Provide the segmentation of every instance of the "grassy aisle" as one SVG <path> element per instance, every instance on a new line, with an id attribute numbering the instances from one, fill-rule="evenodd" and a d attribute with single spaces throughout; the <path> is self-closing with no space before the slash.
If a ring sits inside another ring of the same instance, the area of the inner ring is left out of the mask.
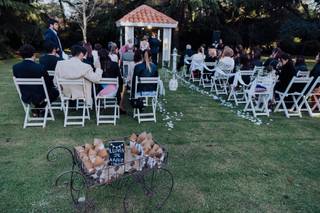
<path id="1" fill-rule="evenodd" d="M 51 164 L 46 161 L 46 152 L 51 145 L 62 144 L 72 146 L 89 142 L 95 137 L 107 138 L 118 137 L 145 130 L 152 132 L 158 142 L 167 146 L 170 152 L 169 167 L 175 177 L 175 187 L 172 195 L 162 211 L 169 212 L 320 212 L 320 133 L 319 129 L 320 119 L 307 117 L 286 119 L 282 114 L 271 115 L 272 121 L 269 125 L 258 126 L 235 115 L 230 109 L 221 106 L 210 98 L 180 86 L 177 92 L 167 92 L 163 106 L 171 115 L 183 113 L 181 120 L 173 119 L 174 127 L 170 132 L 166 125 L 168 121 L 158 112 L 158 123 L 144 123 L 140 125 L 129 116 L 122 116 L 116 126 L 110 125 L 96 126 L 94 112 L 90 113 L 93 118 L 83 127 L 63 127 L 63 113 L 56 112 L 56 122 L 49 122 L 46 128 L 22 128 L 24 114 L 12 81 L 11 67 L 15 60 L 0 61 L 0 202 L 0 212 L 69 212 L 73 209 L 69 195 L 66 190 L 51 187 L 56 174 L 68 168 L 68 158 L 62 156 L 59 164 Z M 108 188 L 101 188 L 91 191 L 90 195 L 96 200 L 96 212 L 121 212 L 123 192 Z"/>

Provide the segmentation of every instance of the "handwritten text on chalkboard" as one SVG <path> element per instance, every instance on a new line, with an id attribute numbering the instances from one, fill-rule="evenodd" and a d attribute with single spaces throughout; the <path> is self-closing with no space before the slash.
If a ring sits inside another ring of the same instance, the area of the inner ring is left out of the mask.
<path id="1" fill-rule="evenodd" d="M 109 164 L 114 166 L 116 165 L 123 164 L 124 162 L 124 152 L 125 154 L 124 142 L 122 141 L 111 141 L 113 142 L 109 142 Z"/>

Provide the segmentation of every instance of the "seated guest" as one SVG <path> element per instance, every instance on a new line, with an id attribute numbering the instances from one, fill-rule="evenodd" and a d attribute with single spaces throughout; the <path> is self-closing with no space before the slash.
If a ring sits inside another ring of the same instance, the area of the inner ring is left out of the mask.
<path id="1" fill-rule="evenodd" d="M 244 49 L 242 45 L 240 44 L 235 47 L 234 57 L 233 57 L 235 62 L 235 66 L 240 66 L 240 58 L 244 55 L 246 54 Z"/>
<path id="2" fill-rule="evenodd" d="M 110 59 L 114 62 L 119 63 L 119 55 L 118 57 L 119 51 L 117 46 L 115 43 L 111 46 L 109 54 Z"/>
<path id="3" fill-rule="evenodd" d="M 150 51 L 151 50 L 145 50 L 143 53 L 143 62 L 136 65 L 134 69 L 134 73 L 133 75 L 132 82 L 131 97 L 134 98 L 135 92 L 135 86 L 136 76 L 141 77 L 158 77 L 158 70 L 156 65 L 151 62 L 152 60 L 152 55 Z M 154 85 L 150 85 L 146 84 L 148 85 L 138 85 L 140 86 L 136 89 L 139 90 L 136 92 L 142 92 L 140 93 L 147 92 L 151 92 L 156 90 L 156 88 Z"/>
<path id="4" fill-rule="evenodd" d="M 300 55 L 296 57 L 295 65 L 294 65 L 297 72 L 300 71 L 308 71 L 307 65 L 306 65 L 304 56 Z"/>
<path id="5" fill-rule="evenodd" d="M 240 70 L 251 70 L 251 66 L 249 56 L 248 54 L 245 54 L 241 55 L 241 56 L 239 60 Z"/>
<path id="6" fill-rule="evenodd" d="M 203 71 L 203 65 L 205 57 L 204 53 L 203 52 L 202 53 L 203 49 L 201 46 L 199 49 L 198 47 L 198 52 L 191 57 L 191 62 L 190 71 L 193 72 L 194 77 L 199 77 L 201 72 Z"/>
<path id="7" fill-rule="evenodd" d="M 85 82 L 84 89 L 78 86 L 64 86 L 63 91 L 64 95 L 68 97 L 72 97 L 73 99 L 85 97 L 87 105 L 92 106 L 92 82 L 99 82 L 102 76 L 102 71 L 100 67 L 100 63 L 99 62 L 95 64 L 96 72 L 94 72 L 92 67 L 88 64 L 87 64 L 82 61 L 87 51 L 85 48 L 79 45 L 74 45 L 71 50 L 72 58 L 67 60 L 61 61 L 58 62 L 55 71 L 55 83 L 57 77 L 65 79 L 84 79 Z"/>
<path id="8" fill-rule="evenodd" d="M 269 58 L 264 62 L 263 66 L 267 68 L 269 70 L 277 70 L 277 67 L 279 63 L 279 58 L 282 54 L 282 52 L 280 48 L 275 48 Z"/>
<path id="9" fill-rule="evenodd" d="M 320 52 L 319 52 L 316 57 L 315 60 L 316 63 L 313 68 L 310 72 L 310 77 L 314 77 L 313 81 L 310 85 L 310 86 L 313 85 L 313 84 L 320 75 Z"/>
<path id="10" fill-rule="evenodd" d="M 140 49 L 136 49 L 136 51 L 134 53 L 134 59 L 135 65 L 139 64 L 143 62 L 143 53 Z"/>
<path id="11" fill-rule="evenodd" d="M 308 92 L 314 83 L 320 76 L 320 52 L 319 52 L 316 57 L 315 59 L 316 63 L 312 70 L 310 72 L 310 77 L 314 77 L 314 78 L 307 91 Z M 320 86 L 318 85 L 314 88 L 313 94 L 317 94 L 317 98 L 319 99 L 318 93 L 319 95 L 320 93 Z M 313 101 L 315 101 L 315 97 L 312 97 Z M 314 108 L 314 106 L 311 107 Z"/>
<path id="12" fill-rule="evenodd" d="M 238 70 L 242 71 L 246 71 L 251 70 L 250 60 L 249 58 L 249 54 L 245 53 L 241 55 L 239 59 L 239 69 L 238 69 L 234 72 L 240 71 Z M 250 76 L 246 75 L 242 77 L 242 80 L 245 82 L 243 83 L 249 84 L 251 79 Z M 228 80 L 229 84 L 232 84 L 234 80 L 234 76 L 230 76 Z"/>
<path id="13" fill-rule="evenodd" d="M 57 49 L 55 48 L 54 44 L 48 41 L 44 44 L 44 48 L 46 52 L 46 54 L 40 57 L 39 62 L 43 66 L 46 71 L 51 70 L 55 70 L 56 65 L 59 60 L 62 60 L 57 53 Z"/>
<path id="14" fill-rule="evenodd" d="M 205 57 L 205 62 L 216 62 L 217 60 L 217 51 L 215 47 L 214 46 L 210 46 L 208 49 L 208 54 L 206 58 Z"/>
<path id="15" fill-rule="evenodd" d="M 52 81 L 49 77 L 48 73 L 43 66 L 35 62 L 35 48 L 29 44 L 25 44 L 19 49 L 19 53 L 23 59 L 23 61 L 18 63 L 13 66 L 13 75 L 17 78 L 39 78 L 44 77 L 50 101 L 54 101 L 59 95 L 59 92 L 56 90 Z M 30 85 L 26 86 L 20 86 L 21 94 L 22 101 L 27 104 L 33 104 L 37 108 L 42 108 L 46 106 L 44 89 L 43 91 L 42 86 L 37 85 L 35 86 Z M 36 110 L 37 111 L 33 111 L 34 116 L 39 115 L 40 111 Z"/>
<path id="16" fill-rule="evenodd" d="M 206 47 L 206 44 L 203 43 L 200 47 L 202 49 L 201 53 L 202 52 L 206 58 L 208 55 L 208 51 Z"/>
<path id="17" fill-rule="evenodd" d="M 83 46 L 87 51 L 86 55 L 84 56 L 83 61 L 84 63 L 89 64 L 94 70 L 94 58 L 92 54 L 92 45 L 89 43 L 84 43 Z"/>
<path id="18" fill-rule="evenodd" d="M 101 48 L 102 50 L 102 45 L 100 43 L 96 43 L 94 46 L 94 50 L 92 50 L 93 62 L 93 64 L 97 63 L 95 62 L 99 60 L 98 53 Z"/>
<path id="19" fill-rule="evenodd" d="M 181 58 L 180 56 L 180 60 L 177 68 L 178 70 L 182 69 L 180 68 L 184 66 L 184 60 L 187 58 L 191 58 L 192 54 L 193 56 L 192 46 L 189 44 L 187 44 L 186 47 L 186 49 L 183 54 Z M 189 70 L 190 65 L 187 65 L 187 70 Z"/>
<path id="20" fill-rule="evenodd" d="M 231 72 L 234 68 L 235 66 L 235 62 L 233 58 L 234 52 L 229 46 L 225 46 L 222 52 L 221 57 L 217 65 L 217 69 L 218 68 L 223 71 L 227 72 Z"/>
<path id="21" fill-rule="evenodd" d="M 125 48 L 125 50 L 123 54 L 122 55 L 122 61 L 134 61 L 134 56 L 133 45 L 128 44 Z"/>
<path id="22" fill-rule="evenodd" d="M 103 89 L 101 90 L 99 94 L 104 95 L 112 96 L 116 96 L 117 98 L 118 103 L 120 106 L 120 112 L 121 114 L 125 114 L 125 109 L 123 100 L 121 98 L 121 94 L 123 87 L 123 80 L 120 71 L 120 69 L 117 63 L 112 61 L 111 60 L 106 49 L 102 49 L 99 51 L 99 55 L 101 67 L 103 71 L 102 76 L 104 78 L 118 78 L 119 86 L 117 90 L 114 85 L 103 85 Z"/>
<path id="23" fill-rule="evenodd" d="M 254 48 L 252 51 L 251 67 L 252 69 L 257 66 L 258 67 L 264 66 L 263 65 L 263 64 L 261 60 L 261 50 L 257 48 Z"/>
<path id="24" fill-rule="evenodd" d="M 250 60 L 248 54 L 247 54 L 240 56 L 240 71 L 251 70 L 252 66 L 251 68 Z M 247 75 L 246 75 L 242 77 L 242 80 L 245 82 L 243 83 L 249 84 L 251 79 L 251 77 Z"/>
<path id="25" fill-rule="evenodd" d="M 280 56 L 280 60 L 281 66 L 280 68 L 281 72 L 280 72 L 278 81 L 275 86 L 275 91 L 277 91 L 284 92 L 292 79 L 296 74 L 296 71 L 291 58 L 288 54 L 285 53 Z"/>

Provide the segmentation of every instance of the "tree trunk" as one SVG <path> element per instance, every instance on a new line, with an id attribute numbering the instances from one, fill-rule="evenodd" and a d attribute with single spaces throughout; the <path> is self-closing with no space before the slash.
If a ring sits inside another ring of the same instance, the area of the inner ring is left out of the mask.
<path id="1" fill-rule="evenodd" d="M 63 21 L 65 26 L 66 22 L 66 19 L 64 7 L 62 1 L 63 0 L 59 0 L 59 4 L 62 15 Z"/>
<path id="2" fill-rule="evenodd" d="M 84 43 L 87 43 L 87 23 L 86 8 L 87 10 L 86 5 L 87 7 L 86 2 L 87 1 L 83 0 L 82 7 L 83 5 L 82 12 L 83 12 L 82 14 L 83 18 L 82 16 L 83 20 L 83 26 L 82 30 L 83 38 Z"/>

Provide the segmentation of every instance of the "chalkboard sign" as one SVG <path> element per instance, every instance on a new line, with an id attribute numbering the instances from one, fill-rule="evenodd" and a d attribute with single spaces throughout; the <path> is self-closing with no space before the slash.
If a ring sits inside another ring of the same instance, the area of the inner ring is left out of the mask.
<path id="1" fill-rule="evenodd" d="M 125 141 L 113 141 L 109 142 L 109 163 L 110 165 L 115 166 L 120 164 L 124 164 L 125 149 L 124 142 Z"/>

